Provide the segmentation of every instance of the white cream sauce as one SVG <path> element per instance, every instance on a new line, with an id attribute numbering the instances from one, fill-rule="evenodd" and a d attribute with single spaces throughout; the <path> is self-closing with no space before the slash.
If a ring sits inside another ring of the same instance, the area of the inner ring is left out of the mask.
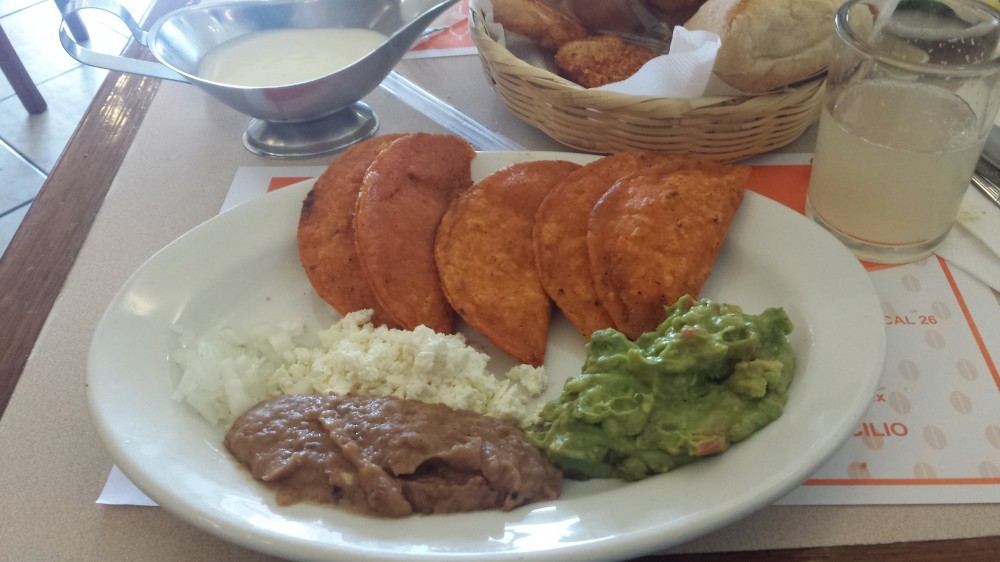
<path id="1" fill-rule="evenodd" d="M 210 50 L 199 63 L 198 76 L 206 80 L 223 84 L 248 87 L 270 87 L 300 83 L 327 75 L 350 65 L 369 53 L 388 39 L 386 35 L 367 29 L 343 28 L 311 28 L 307 29 L 277 29 L 254 32 L 223 43 Z"/>

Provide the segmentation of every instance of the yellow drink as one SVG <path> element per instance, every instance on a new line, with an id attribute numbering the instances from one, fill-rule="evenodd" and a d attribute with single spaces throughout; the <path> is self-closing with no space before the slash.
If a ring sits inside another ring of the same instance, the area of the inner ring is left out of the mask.
<path id="1" fill-rule="evenodd" d="M 834 107 L 825 107 L 821 116 L 814 164 L 808 195 L 808 209 L 811 215 L 838 236 L 864 258 L 867 251 L 877 258 L 881 247 L 900 252 L 899 262 L 915 258 L 906 248 L 926 255 L 944 238 L 954 220 L 985 139 L 980 133 L 975 113 L 962 99 L 950 91 L 925 84 L 876 80 L 849 86 L 840 94 Z"/>

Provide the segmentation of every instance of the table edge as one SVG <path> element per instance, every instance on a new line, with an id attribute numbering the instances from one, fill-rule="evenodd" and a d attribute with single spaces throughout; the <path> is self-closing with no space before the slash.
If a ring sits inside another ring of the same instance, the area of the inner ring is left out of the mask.
<path id="1" fill-rule="evenodd" d="M 159 87 L 160 79 L 112 71 L 105 78 L 16 232 L 7 249 L 0 258 L 0 319 L 5 319 L 0 324 L 0 419 L 4 413 L 41 331 L 86 238 L 108 191 Z M 152 21 L 160 15 L 187 3 L 186 0 L 159 0 L 146 15 L 144 21 Z M 153 60 L 147 49 L 133 39 L 122 53 L 128 57 Z"/>

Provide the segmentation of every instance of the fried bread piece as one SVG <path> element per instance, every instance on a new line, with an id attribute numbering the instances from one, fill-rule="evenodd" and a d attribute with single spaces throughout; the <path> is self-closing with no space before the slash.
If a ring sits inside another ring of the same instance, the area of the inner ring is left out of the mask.
<path id="1" fill-rule="evenodd" d="M 316 181 L 303 202 L 297 233 L 299 256 L 307 277 L 319 296 L 342 314 L 364 309 L 373 309 L 372 323 L 394 325 L 378 304 L 360 267 L 355 246 L 354 223 L 355 208 L 364 176 L 377 155 L 401 135 L 386 135 L 369 139 L 350 147 L 339 156 Z"/>
<path id="2" fill-rule="evenodd" d="M 589 163 L 570 175 L 548 195 L 540 206 L 536 217 L 533 238 L 537 266 L 543 287 L 564 314 L 587 340 L 594 331 L 614 326 L 614 321 L 605 309 L 596 291 L 591 270 L 587 238 L 591 211 L 605 193 L 622 177 L 655 165 L 668 166 L 673 169 L 698 168 L 711 165 L 691 158 L 673 155 L 661 155 L 636 151 L 614 154 Z"/>
<path id="3" fill-rule="evenodd" d="M 526 36 L 545 48 L 555 50 L 567 42 L 587 37 L 588 31 L 579 22 L 570 16 L 545 4 L 539 0 L 492 0 L 494 21 L 501 24 L 506 31 Z"/>
<path id="4" fill-rule="evenodd" d="M 589 216 L 588 247 L 595 288 L 617 329 L 633 339 L 645 332 L 653 330 L 665 319 L 664 306 L 671 304 L 684 295 L 697 296 L 708 277 L 743 195 L 750 171 L 747 167 L 706 164 L 704 168 L 678 170 L 670 162 L 634 173 L 622 179 L 603 196 Z"/>
<path id="5" fill-rule="evenodd" d="M 454 200 L 440 224 L 435 249 L 436 261 L 446 296 L 453 307 L 470 325 L 519 362 L 539 366 L 543 364 L 551 312 L 551 301 L 540 283 L 532 243 L 535 214 L 541 202 L 554 186 L 581 166 L 565 161 L 535 161 L 515 164 L 497 171 L 478 182 Z"/>
<path id="6" fill-rule="evenodd" d="M 561 75 L 585 88 L 593 88 L 624 80 L 634 74 L 647 62 L 656 56 L 656 52 L 647 48 L 626 43 L 621 38 L 611 35 L 598 35 L 564 43 L 555 54 L 555 61 Z"/>
<path id="7" fill-rule="evenodd" d="M 355 226 L 356 243 L 361 265 L 378 303 L 396 324 L 409 331 L 422 324 L 440 333 L 453 332 L 454 312 L 444 296 L 434 259 L 434 245 L 438 226 L 453 197 L 472 185 L 470 163 L 476 153 L 469 143 L 455 136 L 417 133 L 396 140 L 376 157 L 364 179 L 357 203 Z"/>

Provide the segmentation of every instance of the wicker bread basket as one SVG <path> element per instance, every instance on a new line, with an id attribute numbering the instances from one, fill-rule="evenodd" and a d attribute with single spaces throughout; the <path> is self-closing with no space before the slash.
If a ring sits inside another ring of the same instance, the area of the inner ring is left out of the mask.
<path id="1" fill-rule="evenodd" d="M 776 149 L 793 141 L 818 119 L 825 79 L 821 76 L 776 93 L 744 97 L 705 97 L 693 99 L 672 99 L 634 96 L 586 89 L 544 69 L 533 66 L 516 57 L 489 34 L 482 5 L 485 0 L 472 0 L 470 11 L 470 29 L 487 77 L 510 111 L 563 144 L 582 151 L 597 153 L 611 153 L 629 150 L 644 150 L 681 154 L 717 161 L 734 161 Z"/>

